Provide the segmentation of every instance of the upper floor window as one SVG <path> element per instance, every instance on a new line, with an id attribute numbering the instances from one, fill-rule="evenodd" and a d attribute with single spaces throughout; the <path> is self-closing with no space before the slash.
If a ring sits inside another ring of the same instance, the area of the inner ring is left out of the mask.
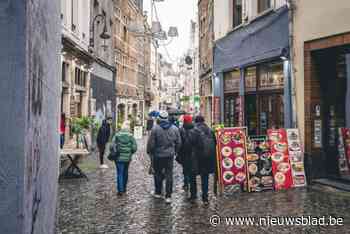
<path id="1" fill-rule="evenodd" d="M 258 13 L 264 12 L 265 11 L 270 8 L 271 8 L 271 0 L 258 0 Z"/>
<path id="2" fill-rule="evenodd" d="M 242 22 L 242 0 L 233 0 L 233 25 L 232 23 L 233 28 L 239 26 Z"/>

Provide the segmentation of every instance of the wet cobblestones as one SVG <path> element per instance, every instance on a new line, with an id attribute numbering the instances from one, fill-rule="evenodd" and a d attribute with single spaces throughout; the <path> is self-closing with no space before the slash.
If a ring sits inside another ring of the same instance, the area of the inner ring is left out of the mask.
<path id="1" fill-rule="evenodd" d="M 153 188 L 153 179 L 148 173 L 148 156 L 142 153 L 144 144 L 140 142 L 140 150 L 130 165 L 129 174 L 129 181 L 127 195 L 120 197 L 116 196 L 115 183 L 115 172 L 114 165 L 110 163 L 110 168 L 106 170 L 90 169 L 88 173 L 89 181 L 82 179 L 64 180 L 60 182 L 56 232 L 61 233 L 148 233 L 280 233 L 350 233 L 350 195 L 322 189 L 296 189 L 282 192 L 242 193 L 226 194 L 217 198 L 211 193 L 210 198 L 210 205 L 206 208 L 200 201 L 195 204 L 191 204 L 186 201 L 186 195 L 182 188 L 181 169 L 176 165 L 175 170 L 173 203 L 167 206 L 163 200 L 154 198 L 150 195 Z M 216 214 L 222 217 L 231 216 L 252 216 L 256 217 L 267 216 L 323 216 L 344 217 L 344 226 L 318 226 L 276 226 L 272 227 L 244 226 L 227 226 L 223 224 L 214 227 L 209 224 L 209 217 Z M 94 163 L 95 159 L 91 158 L 89 163 Z"/>

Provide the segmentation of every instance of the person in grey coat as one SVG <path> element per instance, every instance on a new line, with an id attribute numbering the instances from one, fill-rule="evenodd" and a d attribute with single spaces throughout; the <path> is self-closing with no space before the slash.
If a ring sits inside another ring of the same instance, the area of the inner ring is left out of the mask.
<path id="1" fill-rule="evenodd" d="M 165 195 L 166 203 L 171 203 L 171 197 L 173 186 L 173 173 L 174 159 L 176 155 L 180 149 L 181 145 L 181 139 L 179 131 L 177 127 L 176 127 L 168 121 L 168 112 L 162 111 L 159 116 L 159 120 L 158 124 L 153 127 L 147 144 L 147 153 L 153 157 L 153 164 L 155 175 L 154 174 L 155 186 L 155 191 L 154 196 L 157 198 L 161 198 L 163 180 L 165 176 L 166 184 L 166 193 Z"/>

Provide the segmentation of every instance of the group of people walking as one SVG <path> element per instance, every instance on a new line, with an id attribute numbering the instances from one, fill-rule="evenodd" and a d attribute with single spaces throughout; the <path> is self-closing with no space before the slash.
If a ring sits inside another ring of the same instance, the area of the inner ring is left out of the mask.
<path id="1" fill-rule="evenodd" d="M 150 134 L 147 145 L 147 152 L 150 156 L 153 163 L 155 187 L 154 195 L 157 199 L 162 197 L 163 180 L 165 180 L 165 201 L 171 204 L 171 197 L 173 190 L 173 169 L 175 160 L 182 165 L 183 169 L 184 181 L 183 189 L 186 191 L 190 190 L 190 194 L 189 201 L 195 202 L 197 198 L 197 176 L 201 176 L 202 200 L 205 205 L 209 203 L 208 195 L 209 179 L 209 174 L 214 173 L 215 167 L 215 151 L 216 147 L 215 136 L 213 132 L 205 123 L 205 119 L 201 116 L 196 116 L 193 124 L 192 116 L 186 114 L 183 118 L 183 125 L 180 129 L 173 123 L 169 119 L 167 112 L 161 112 L 158 120 L 158 124 L 153 127 Z"/>
<path id="2" fill-rule="evenodd" d="M 201 180 L 201 197 L 204 204 L 209 204 L 208 194 L 209 186 L 209 175 L 215 171 L 215 154 L 216 147 L 215 136 L 213 132 L 205 123 L 205 119 L 201 116 L 196 116 L 193 122 L 192 115 L 184 115 L 182 128 L 171 119 L 166 111 L 161 111 L 156 121 L 149 130 L 147 146 L 147 153 L 150 157 L 154 180 L 154 190 L 153 194 L 155 198 L 165 198 L 165 203 L 171 203 L 171 199 L 173 191 L 173 171 L 175 160 L 183 167 L 183 189 L 191 194 L 188 198 L 190 202 L 195 202 L 197 198 L 197 177 L 200 176 Z M 116 132 L 112 139 L 110 147 L 110 154 L 118 151 L 118 155 L 114 160 L 116 167 L 116 180 L 118 195 L 126 194 L 128 177 L 128 169 L 133 155 L 137 150 L 136 140 L 131 133 L 130 129 L 130 125 L 127 121 L 123 123 L 121 130 Z M 100 154 L 101 168 L 107 168 L 103 162 L 103 157 L 106 143 L 108 142 L 109 135 L 108 124 L 104 121 L 98 133 L 97 141 Z M 163 191 L 163 183 L 165 180 L 165 191 Z"/>

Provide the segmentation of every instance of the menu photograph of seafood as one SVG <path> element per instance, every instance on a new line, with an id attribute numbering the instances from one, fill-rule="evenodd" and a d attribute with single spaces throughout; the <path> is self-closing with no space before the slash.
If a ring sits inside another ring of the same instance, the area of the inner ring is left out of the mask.
<path id="1" fill-rule="evenodd" d="M 304 155 L 300 140 L 298 129 L 288 129 L 286 130 L 287 134 L 288 148 L 290 161 L 291 165 L 293 180 L 293 186 L 296 187 L 301 187 L 306 186 L 306 179 L 304 165 Z"/>
<path id="2" fill-rule="evenodd" d="M 271 153 L 272 167 L 272 171 L 274 178 L 274 186 L 275 190 L 285 189 L 289 189 L 293 186 L 293 182 L 291 166 L 289 156 L 287 137 L 287 133 L 285 129 L 281 129 L 273 130 L 269 129 L 268 132 L 269 144 Z"/>
<path id="3" fill-rule="evenodd" d="M 247 162 L 248 174 L 247 172 L 248 178 L 248 192 L 258 192 L 268 190 L 273 190 L 273 184 L 272 167 L 271 156 L 269 148 L 267 136 L 250 136 L 247 145 Z"/>
<path id="4" fill-rule="evenodd" d="M 246 165 L 245 161 L 246 155 L 246 128 L 224 128 L 217 131 L 218 153 L 218 157 L 220 168 L 220 178 L 224 186 L 238 184 L 244 184 L 246 181 Z"/>

